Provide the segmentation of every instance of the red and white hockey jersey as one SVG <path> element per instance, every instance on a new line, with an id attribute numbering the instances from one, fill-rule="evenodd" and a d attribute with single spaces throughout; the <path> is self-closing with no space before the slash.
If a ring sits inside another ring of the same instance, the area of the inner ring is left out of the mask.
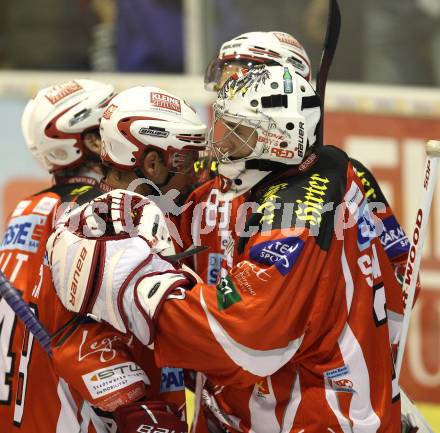
<path id="1" fill-rule="evenodd" d="M 152 352 L 146 353 L 142 346 L 142 357 L 139 357 L 139 341 L 121 335 L 108 326 L 92 322 L 81 324 L 59 348 L 54 349 L 52 361 L 2 298 L 0 300 L 0 433 L 21 432 L 66 433 L 84 431 L 107 431 L 86 400 L 104 410 L 111 411 L 119 405 L 132 402 L 144 396 L 149 399 L 174 401 L 180 406 L 184 403 L 183 371 L 164 367 L 162 371 L 155 366 Z M 20 292 L 50 333 L 54 333 L 74 317 L 61 304 L 57 297 L 45 259 L 45 244 L 52 230 L 57 207 L 60 203 L 78 199 L 83 194 L 90 192 L 91 186 L 80 184 L 62 184 L 20 201 L 11 216 L 0 249 L 0 268 Z"/>
<path id="2" fill-rule="evenodd" d="M 193 204 L 181 218 L 181 234 L 187 245 L 194 243 L 208 246 L 210 250 L 197 256 L 195 269 L 207 282 L 188 291 L 184 300 L 171 299 L 165 302 L 159 317 L 155 345 L 155 355 L 159 365 L 173 365 L 202 372 L 209 378 L 203 394 L 204 404 L 223 426 L 234 432 L 298 432 L 311 433 L 335 432 L 400 433 L 400 408 L 399 389 L 395 379 L 390 343 L 399 338 L 399 324 L 403 306 L 401 291 L 377 232 L 381 225 L 369 208 L 363 186 L 346 154 L 337 148 L 326 146 L 317 151 L 317 158 L 311 157 L 294 173 L 269 174 L 249 192 L 235 194 L 220 177 L 194 191 L 187 201 Z"/>

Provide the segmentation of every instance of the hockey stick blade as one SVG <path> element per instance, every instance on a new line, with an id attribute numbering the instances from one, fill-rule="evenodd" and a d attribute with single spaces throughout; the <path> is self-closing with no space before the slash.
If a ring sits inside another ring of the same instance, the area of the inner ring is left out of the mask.
<path id="1" fill-rule="evenodd" d="M 3 272 L 0 271 L 0 297 L 5 299 L 5 300 L 18 317 L 23 321 L 25 325 L 38 341 L 44 350 L 51 356 L 51 351 L 50 346 L 51 338 L 49 333 L 35 315 L 30 307 L 22 298 L 19 293 L 12 285 L 6 277 Z"/>

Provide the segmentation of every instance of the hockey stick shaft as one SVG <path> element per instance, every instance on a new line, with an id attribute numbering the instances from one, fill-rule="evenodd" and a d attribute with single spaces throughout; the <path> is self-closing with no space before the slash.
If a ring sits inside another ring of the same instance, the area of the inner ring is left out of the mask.
<path id="1" fill-rule="evenodd" d="M 402 285 L 403 296 L 406 301 L 401 334 L 396 361 L 396 374 L 397 380 L 399 380 L 412 310 L 415 294 L 415 290 L 419 272 L 424 243 L 426 238 L 430 211 L 437 178 L 440 155 L 440 141 L 429 140 L 426 146 L 427 157 L 425 167 L 422 193 L 420 206 L 417 212 L 416 221 L 411 240 L 410 250 L 408 255 L 403 286 Z"/>
<path id="2" fill-rule="evenodd" d="M 22 298 L 17 290 L 12 285 L 4 274 L 4 273 L 0 271 L 0 297 L 4 298 L 10 307 L 15 313 L 24 323 L 29 330 L 39 342 L 43 349 L 50 355 L 51 355 L 50 343 L 51 339 L 50 335 L 42 324 L 34 314 L 32 310 L 26 302 Z"/>

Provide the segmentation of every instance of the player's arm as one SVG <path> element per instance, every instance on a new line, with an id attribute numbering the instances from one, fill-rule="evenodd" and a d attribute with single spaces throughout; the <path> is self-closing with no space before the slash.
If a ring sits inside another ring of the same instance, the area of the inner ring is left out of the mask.
<path id="1" fill-rule="evenodd" d="M 370 203 L 376 203 L 383 204 L 382 209 L 379 209 L 373 204 L 373 211 L 378 218 L 382 221 L 383 227 L 383 231 L 380 235 L 380 241 L 389 259 L 393 266 L 395 275 L 400 284 L 402 285 L 405 272 L 405 268 L 410 246 L 408 238 L 393 211 L 378 183 L 374 176 L 369 169 L 358 160 L 351 158 L 351 162 L 355 172 L 361 181 L 367 198 Z M 421 289 L 420 282 L 418 280 L 416 292 L 416 300 Z"/>
<path id="2" fill-rule="evenodd" d="M 381 242 L 391 262 L 396 265 L 400 264 L 402 261 L 406 261 L 406 257 L 409 251 L 409 241 L 402 227 L 394 214 L 392 209 L 378 183 L 374 176 L 368 168 L 359 161 L 352 158 L 351 161 L 355 172 L 361 181 L 366 197 L 370 203 L 383 203 L 383 209 L 372 208 L 376 216 L 382 220 L 384 230 L 380 237 Z"/>
<path id="3" fill-rule="evenodd" d="M 135 401 L 143 397 L 146 392 L 146 388 L 150 383 L 148 376 L 133 359 L 128 345 L 130 340 L 107 325 L 90 321 L 90 323 L 81 324 L 60 346 L 54 347 L 52 361 L 57 374 L 65 379 L 68 384 L 78 392 L 81 397 L 102 410 L 112 412 L 118 407 Z"/>
<path id="4" fill-rule="evenodd" d="M 96 239 L 79 236 L 73 231 L 62 229 L 50 238 L 48 247 L 54 282 L 61 300 L 67 308 L 83 314 L 88 312 L 123 332 L 131 331 L 146 345 L 155 343 L 159 365 L 171 365 L 206 372 L 214 379 L 221 380 L 223 384 L 233 383 L 237 386 L 246 386 L 278 370 L 296 354 L 300 346 L 305 347 L 306 334 L 313 337 L 315 332 L 326 332 L 322 326 L 316 326 L 311 333 L 313 300 L 316 296 L 314 287 L 326 253 L 318 247 L 313 236 L 308 236 L 306 228 L 299 234 L 294 232 L 287 235 L 279 230 L 257 230 L 251 237 L 238 263 L 222 280 L 218 287 L 199 283 L 189 270 L 181 268 L 154 251 L 160 241 L 149 242 L 148 223 L 154 221 L 160 226 L 161 217 L 154 204 L 148 203 L 141 209 L 147 225 L 139 224 L 140 236 Z M 258 255 L 266 248 L 279 250 L 287 269 L 263 260 L 258 261 Z M 70 290 L 73 277 L 66 269 L 73 259 L 81 259 L 84 278 L 80 276 L 75 293 Z M 101 258 L 94 261 L 96 250 Z M 253 281 L 249 284 L 243 275 Z M 94 280 L 93 288 L 87 284 Z"/>

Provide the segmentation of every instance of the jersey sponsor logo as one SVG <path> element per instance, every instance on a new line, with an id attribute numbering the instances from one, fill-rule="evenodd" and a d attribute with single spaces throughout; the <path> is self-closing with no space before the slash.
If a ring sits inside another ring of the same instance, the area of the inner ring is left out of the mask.
<path id="1" fill-rule="evenodd" d="M 278 192 L 287 188 L 289 184 L 285 183 L 280 183 L 282 184 L 277 184 L 270 187 L 263 196 L 262 202 L 256 211 L 264 214 L 260 220 L 260 223 L 267 222 L 268 224 L 272 224 L 274 219 L 274 212 L 276 208 L 275 203 L 279 197 L 277 194 Z"/>
<path id="2" fill-rule="evenodd" d="M 161 372 L 161 376 L 160 393 L 170 392 L 181 391 L 185 389 L 184 376 L 184 371 L 180 368 L 164 367 Z"/>
<path id="3" fill-rule="evenodd" d="M 324 372 L 324 377 L 328 379 L 333 379 L 344 376 L 350 374 L 350 369 L 348 365 L 342 365 L 344 366 L 340 367 Z"/>
<path id="4" fill-rule="evenodd" d="M 177 113 L 181 113 L 181 107 L 180 100 L 169 95 L 155 92 L 151 92 L 150 97 L 150 102 L 153 107 L 155 107 L 176 112 Z"/>
<path id="5" fill-rule="evenodd" d="M 352 182 L 350 188 L 345 195 L 344 199 L 345 205 L 349 211 L 350 217 L 354 219 L 357 224 L 358 234 L 358 238 L 357 242 L 360 251 L 363 251 L 370 246 L 370 241 L 378 236 L 378 231 L 381 231 L 382 224 L 376 226 L 372 212 L 370 208 L 370 204 L 365 197 L 360 187 L 354 182 Z M 377 218 L 375 218 L 377 222 L 381 221 Z"/>
<path id="6" fill-rule="evenodd" d="M 23 250 L 32 253 L 37 252 L 40 242 L 41 237 L 44 233 L 44 229 L 47 217 L 31 214 L 24 216 L 18 217 L 11 219 L 5 233 L 2 243 L 0 247 L 0 251 L 4 250 L 15 249 Z"/>
<path id="7" fill-rule="evenodd" d="M 377 228 L 374 223 L 372 214 L 369 208 L 368 202 L 365 200 L 363 204 L 360 207 L 359 212 L 360 216 L 357 222 L 358 226 L 358 246 L 360 251 L 362 251 L 369 247 L 371 239 L 376 238 L 377 236 Z"/>
<path id="8" fill-rule="evenodd" d="M 59 85 L 52 86 L 46 93 L 45 97 L 54 105 L 63 99 L 72 94 L 82 89 L 82 86 L 75 81 L 73 79 L 72 81 L 66 82 Z"/>
<path id="9" fill-rule="evenodd" d="M 394 216 L 390 216 L 383 221 L 384 230 L 380 238 L 381 243 L 385 251 L 390 258 L 398 257 L 400 255 L 409 251 L 410 246 L 409 241 L 403 229 L 399 224 Z"/>
<path id="10" fill-rule="evenodd" d="M 52 211 L 58 200 L 57 198 L 49 197 L 43 197 L 37 204 L 33 209 L 32 212 L 44 215 L 49 215 Z"/>
<path id="11" fill-rule="evenodd" d="M 333 390 L 337 392 L 343 392 L 354 393 L 355 391 L 353 388 L 353 383 L 351 380 L 344 378 L 345 379 L 333 380 L 334 379 L 329 380 L 329 383 Z"/>
<path id="12" fill-rule="evenodd" d="M 217 286 L 217 300 L 218 310 L 222 311 L 228 308 L 234 304 L 243 300 L 238 292 L 236 287 L 232 280 L 228 275 L 222 278 Z"/>
<path id="13" fill-rule="evenodd" d="M 113 393 L 131 385 L 131 384 L 142 381 L 148 386 L 150 382 L 147 376 L 140 366 L 133 362 L 127 362 L 114 365 L 110 367 L 100 369 L 82 376 L 84 383 L 90 394 L 94 399 Z"/>
<path id="14" fill-rule="evenodd" d="M 88 331 L 84 329 L 81 343 L 79 347 L 78 354 L 78 361 L 81 362 L 86 358 L 92 355 L 99 354 L 99 359 L 101 363 L 110 362 L 115 358 L 117 353 L 113 346 L 116 341 L 121 341 L 120 337 L 116 335 L 109 337 L 107 337 L 97 341 L 87 341 Z"/>
<path id="15" fill-rule="evenodd" d="M 240 261 L 237 265 L 231 272 L 231 276 L 233 276 L 235 280 L 238 284 L 241 291 L 246 290 L 251 296 L 256 296 L 257 294 L 253 286 L 255 282 L 262 284 L 259 282 L 268 282 L 271 278 L 266 270 L 248 261 Z"/>
<path id="16" fill-rule="evenodd" d="M 258 390 L 257 392 L 257 396 L 262 397 L 263 397 L 266 395 L 270 394 L 270 390 L 268 381 L 267 378 L 267 377 L 262 380 L 256 383 L 255 387 L 256 386 Z"/>
<path id="17" fill-rule="evenodd" d="M 316 173 L 311 175 L 308 181 L 308 186 L 302 188 L 307 192 L 305 195 L 304 200 L 296 200 L 298 208 L 295 212 L 297 219 L 308 223 L 313 226 L 319 225 L 321 221 L 321 217 L 323 210 L 326 193 L 330 181 L 327 177 L 323 178 L 318 174 Z"/>
<path id="18" fill-rule="evenodd" d="M 23 212 L 26 208 L 31 202 L 30 200 L 24 200 L 19 202 L 12 214 L 11 217 L 16 217 L 22 215 Z"/>
<path id="19" fill-rule="evenodd" d="M 218 276 L 221 269 L 222 259 L 223 259 L 223 255 L 219 253 L 209 253 L 208 260 L 207 283 L 210 284 L 216 284 L 218 280 Z"/>
<path id="20" fill-rule="evenodd" d="M 152 127 L 146 128 L 144 127 L 139 129 L 139 134 L 144 135 L 151 136 L 159 138 L 167 138 L 169 135 L 169 131 L 167 131 L 163 128 Z"/>
<path id="21" fill-rule="evenodd" d="M 250 250 L 250 258 L 258 263 L 272 266 L 273 264 L 284 277 L 290 271 L 296 262 L 304 246 L 304 241 L 297 237 L 290 237 L 278 240 L 271 240 L 254 245 Z"/>

